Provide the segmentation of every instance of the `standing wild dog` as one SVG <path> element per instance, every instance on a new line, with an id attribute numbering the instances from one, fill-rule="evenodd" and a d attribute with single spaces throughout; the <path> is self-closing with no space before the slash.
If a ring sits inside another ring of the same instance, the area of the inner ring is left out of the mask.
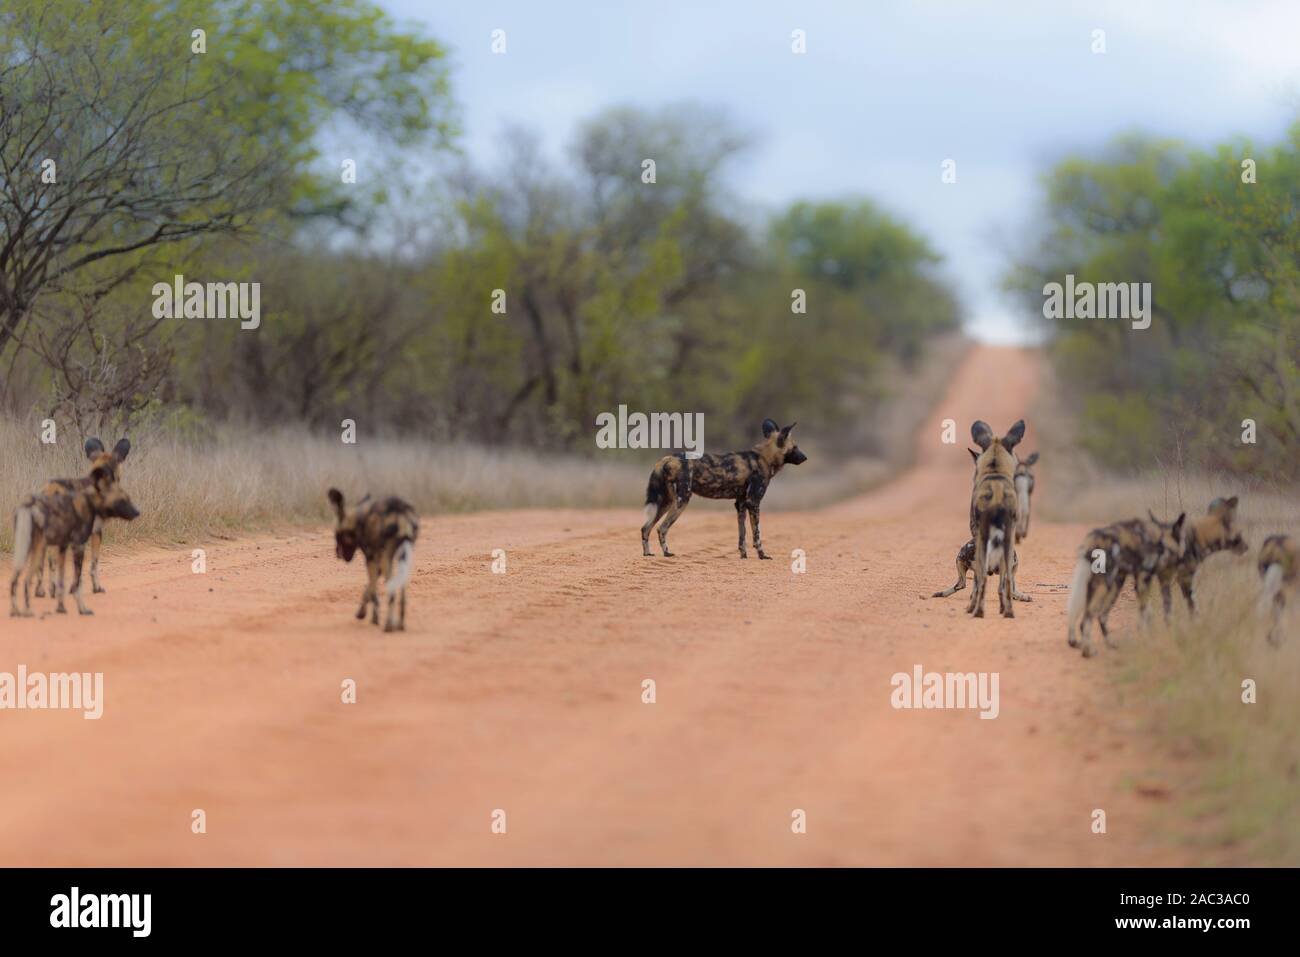
<path id="1" fill-rule="evenodd" d="M 1267 640 L 1275 646 L 1281 643 L 1281 619 L 1286 603 L 1286 591 L 1294 591 L 1300 579 L 1300 544 L 1290 536 L 1280 534 L 1269 536 L 1264 542 L 1259 553 L 1258 568 L 1263 584 L 1259 607 L 1261 617 L 1272 614 Z"/>
<path id="2" fill-rule="evenodd" d="M 328 497 L 336 512 L 336 556 L 349 563 L 359 547 L 365 557 L 368 579 L 356 617 L 364 620 L 368 604 L 373 604 L 371 621 L 377 625 L 379 612 L 378 580 L 384 578 L 387 601 L 385 632 L 405 630 L 406 589 L 411 573 L 414 545 L 419 532 L 418 515 L 408 503 L 394 496 L 373 500 L 367 495 L 352 509 L 345 509 L 343 494 L 331 487 Z M 400 618 L 395 618 L 394 605 L 400 594 Z"/>
<path id="3" fill-rule="evenodd" d="M 955 584 L 948 589 L 934 592 L 931 598 L 948 597 L 966 587 L 966 578 L 975 561 L 975 541 L 973 537 L 959 549 L 956 559 L 957 578 Z M 1032 477 L 1025 465 L 1031 465 L 1038 459 L 1038 453 L 1034 453 L 1026 462 L 1017 466 L 1015 481 L 1019 506 L 1023 515 L 1027 516 L 1029 504 L 1028 496 L 1032 494 L 1033 484 Z M 1033 597 L 1013 589 L 1011 599 L 1024 602 L 1031 602 Z M 1025 492 L 1021 494 L 1022 484 L 1021 479 L 1022 469 L 1024 474 L 1029 476 L 1028 483 L 1023 484 Z M 968 449 L 977 466 L 980 453 Z M 989 574 L 1000 574 L 999 568 L 989 568 Z M 972 524 L 971 535 L 975 535 L 974 516 L 972 512 Z M 1023 538 L 1017 525 L 1017 543 Z M 1018 569 L 1018 554 L 1015 558 L 1015 565 Z M 1027 535 L 1027 520 L 1024 527 Z"/>
<path id="4" fill-rule="evenodd" d="M 1014 483 L 1016 491 L 1019 509 L 1019 520 L 1016 527 L 1015 540 L 1017 544 L 1027 537 L 1029 531 L 1031 498 L 1035 484 L 1032 468 L 1039 459 L 1039 452 L 1034 452 L 1025 459 L 1017 464 L 1014 475 Z"/>
<path id="5" fill-rule="evenodd" d="M 51 590 L 57 597 L 56 613 L 64 613 L 66 552 L 72 549 L 74 574 L 72 589 L 80 615 L 93 614 L 82 598 L 81 587 L 85 545 L 97 522 L 109 518 L 132 520 L 139 515 L 127 493 L 118 485 L 116 467 L 110 464 L 96 464 L 87 483 L 70 489 L 51 482 L 42 492 L 26 497 L 14 513 L 14 571 L 11 583 L 11 616 L 30 616 L 30 580 L 43 564 L 46 549 L 57 549 L 57 585 L 52 576 Z M 23 581 L 23 609 L 19 609 L 16 596 L 18 580 L 25 564 L 27 568 Z"/>
<path id="6" fill-rule="evenodd" d="M 749 515 L 754 546 L 760 559 L 768 559 L 761 545 L 760 522 L 760 505 L 769 483 L 785 464 L 800 465 L 808 459 L 789 437 L 797 422 L 783 428 L 770 418 L 762 423 L 764 440 L 748 451 L 704 455 L 698 459 L 690 459 L 681 454 L 662 457 L 654 466 L 647 486 L 645 512 L 646 520 L 641 530 L 643 556 L 652 556 L 648 538 L 656 523 L 664 519 L 657 532 L 663 556 L 671 557 L 667 542 L 667 533 L 688 504 L 693 493 L 712 499 L 734 499 L 737 514 L 740 558 L 747 558 L 745 539 L 745 514 Z"/>
<path id="7" fill-rule="evenodd" d="M 131 446 L 129 439 L 123 438 L 117 442 L 111 454 L 106 452 L 102 441 L 95 436 L 86 440 L 83 450 L 93 467 L 102 466 L 114 469 L 114 480 L 121 482 L 121 464 L 129 453 Z M 104 519 L 97 517 L 93 526 L 90 539 L 90 574 L 93 594 L 106 592 L 99 581 L 99 569 Z M 89 477 L 75 478 L 51 479 L 44 490 L 48 491 L 55 486 L 70 491 L 86 487 L 92 482 Z M 44 566 L 36 570 L 34 595 L 41 598 L 44 594 Z M 49 573 L 52 596 L 55 571 L 55 555 L 52 551 L 49 555 Z"/>
<path id="8" fill-rule="evenodd" d="M 1107 646 L 1114 647 L 1105 621 L 1128 578 L 1133 577 L 1140 607 L 1145 608 L 1154 580 L 1178 564 L 1183 555 L 1185 512 L 1172 522 L 1163 523 L 1150 514 L 1149 520 L 1131 519 L 1093 530 L 1084 539 L 1074 571 L 1067 607 L 1067 642 L 1072 647 L 1082 647 L 1083 657 L 1091 657 L 1096 651 L 1091 642 L 1089 624 L 1095 617 Z"/>
<path id="9" fill-rule="evenodd" d="M 973 588 L 967 611 L 977 617 L 983 617 L 983 605 L 988 574 L 991 570 L 1000 569 L 1001 574 L 998 591 L 1000 612 L 1005 617 L 1014 618 L 1012 595 L 1016 590 L 1015 581 L 1016 564 L 1014 534 L 1018 519 L 1018 504 L 1013 479 L 1017 461 L 1013 450 L 1023 437 L 1025 429 L 1024 420 L 1018 420 L 1003 438 L 995 438 L 989 425 L 981 420 L 972 425 L 972 438 L 982 451 L 975 456 L 975 473 L 971 501 L 971 528 L 975 544 Z"/>
<path id="10" fill-rule="evenodd" d="M 1218 551 L 1229 550 L 1236 554 L 1244 554 L 1249 547 L 1238 530 L 1234 529 L 1238 499 L 1234 496 L 1227 499 L 1216 497 L 1210 504 L 1207 515 L 1190 523 L 1185 533 L 1185 548 L 1181 560 L 1175 565 L 1165 568 L 1160 576 L 1160 581 L 1164 612 L 1167 618 L 1171 611 L 1171 582 L 1177 580 L 1190 612 L 1195 612 L 1193 585 L 1196 573 L 1202 562 L 1210 555 Z"/>

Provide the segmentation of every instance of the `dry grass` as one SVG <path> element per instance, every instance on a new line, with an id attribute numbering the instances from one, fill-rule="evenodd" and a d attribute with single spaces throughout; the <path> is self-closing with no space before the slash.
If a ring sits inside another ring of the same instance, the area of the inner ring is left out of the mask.
<path id="1" fill-rule="evenodd" d="M 1255 612 L 1261 585 L 1256 566 L 1257 548 L 1266 536 L 1280 531 L 1300 536 L 1300 491 L 1243 478 L 1189 473 L 1176 462 L 1125 477 L 1108 474 L 1073 446 L 1072 418 L 1049 381 L 1033 419 L 1042 453 L 1042 481 L 1034 505 L 1046 519 L 1100 524 L 1144 514 L 1148 508 L 1164 518 L 1184 510 L 1199 518 L 1216 495 L 1239 495 L 1239 523 L 1252 550 L 1243 557 L 1221 552 L 1206 560 L 1196 579 L 1197 615 L 1189 615 L 1176 586 L 1172 619 L 1167 625 L 1157 613 L 1138 625 L 1108 667 L 1127 706 L 1132 708 L 1174 769 L 1175 817 L 1159 824 L 1195 849 L 1204 864 L 1300 864 L 1300 665 L 1300 595 L 1292 599 L 1284 623 L 1285 640 L 1278 649 L 1265 642 L 1266 624 Z M 1257 703 L 1242 703 L 1242 683 L 1250 678 L 1257 684 Z"/>

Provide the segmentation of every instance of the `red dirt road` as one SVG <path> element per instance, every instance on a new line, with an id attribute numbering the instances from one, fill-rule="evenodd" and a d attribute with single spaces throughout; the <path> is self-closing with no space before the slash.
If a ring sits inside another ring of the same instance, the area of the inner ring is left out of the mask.
<path id="1" fill-rule="evenodd" d="M 636 865 L 1092 865 L 1181 863 L 1149 828 L 1158 806 L 1123 783 L 1152 766 L 1129 715 L 1116 709 L 1103 658 L 1086 662 L 1064 644 L 1064 589 L 1083 528 L 1036 521 L 1021 551 L 1020 586 L 1035 599 L 1004 621 L 991 587 L 983 621 L 964 614 L 967 591 L 944 601 L 918 597 L 952 583 L 954 551 L 966 538 L 971 465 L 963 445 L 940 445 L 940 419 L 956 419 L 961 443 L 976 416 L 1003 431 L 1027 409 L 1037 384 L 1038 362 L 1029 352 L 985 347 L 972 351 L 917 443 L 917 466 L 887 487 L 823 511 L 764 513 L 764 543 L 776 561 L 738 560 L 733 514 L 690 509 L 671 533 L 676 559 L 640 556 L 640 512 L 532 511 L 424 518 L 406 633 L 387 635 L 353 618 L 364 571 L 335 560 L 328 530 L 209 543 L 206 575 L 192 574 L 189 549 L 121 552 L 108 536 L 103 576 L 110 593 L 88 597 L 97 615 L 0 621 L 0 671 L 103 671 L 105 703 L 100 721 L 65 711 L 0 711 L 0 865 Z M 890 677 L 920 664 L 927 671 L 998 672 L 1001 714 L 993 721 L 969 711 L 892 709 Z M 993 401 L 976 408 L 974 383 L 998 383 Z M 490 572 L 490 552 L 506 549 L 507 574 Z M 1093 809 L 1105 809 L 1108 834 L 1091 833 Z M 790 552 L 806 551 L 807 574 L 792 574 Z M 192 810 L 206 812 L 207 833 L 191 833 Z M 642 679 L 656 681 L 656 703 L 642 704 Z M 357 703 L 341 702 L 342 682 L 356 680 Z M 793 810 L 806 812 L 807 833 L 791 833 Z M 491 832 L 493 810 L 505 810 L 507 833 Z"/>

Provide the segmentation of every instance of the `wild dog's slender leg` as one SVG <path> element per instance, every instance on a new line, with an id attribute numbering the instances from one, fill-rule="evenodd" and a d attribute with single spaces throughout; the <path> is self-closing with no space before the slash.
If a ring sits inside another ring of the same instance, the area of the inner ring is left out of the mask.
<path id="1" fill-rule="evenodd" d="M 380 559 L 377 555 L 374 559 L 367 557 L 367 567 L 368 581 L 366 594 L 371 604 L 371 623 L 377 626 L 379 622 L 378 580 L 380 575 Z"/>
<path id="2" fill-rule="evenodd" d="M 656 523 L 662 518 L 668 509 L 668 505 L 664 502 L 660 502 L 655 506 L 656 510 L 653 518 L 649 518 L 646 523 L 642 526 L 641 533 L 643 548 L 643 556 L 652 556 L 652 552 L 649 545 L 649 536 Z"/>
<path id="3" fill-rule="evenodd" d="M 967 574 L 970 568 L 970 564 L 963 559 L 959 550 L 956 561 L 957 581 L 951 588 L 935 592 L 931 597 L 948 597 L 956 592 L 965 588 Z"/>
<path id="4" fill-rule="evenodd" d="M 90 615 L 94 613 L 84 602 L 82 594 L 82 573 L 85 554 L 85 549 L 84 545 L 73 547 L 73 575 L 72 592 L 78 607 L 79 615 Z"/>
<path id="5" fill-rule="evenodd" d="M 1195 614 L 1195 607 L 1193 591 L 1193 575 L 1184 574 L 1179 576 L 1179 584 L 1188 607 L 1189 614 Z"/>
<path id="6" fill-rule="evenodd" d="M 737 498 L 735 502 L 735 506 L 737 514 L 738 532 L 738 544 L 740 557 L 743 559 L 747 558 L 746 543 L 746 534 L 745 515 L 746 507 L 744 498 Z"/>
<path id="7" fill-rule="evenodd" d="M 103 518 L 95 517 L 91 537 L 91 549 L 90 576 L 92 584 L 92 593 L 102 593 L 106 591 L 99 582 L 99 568 L 103 529 Z"/>
<path id="8" fill-rule="evenodd" d="M 680 497 L 676 499 L 658 528 L 658 536 L 662 552 L 665 557 L 670 557 L 674 554 L 668 550 L 667 539 L 668 531 L 680 516 L 689 502 L 690 498 L 689 493 L 684 497 Z"/>
<path id="9" fill-rule="evenodd" d="M 36 597 L 44 597 L 45 593 L 44 582 L 45 584 L 45 561 L 44 552 L 42 552 L 42 557 L 35 570 L 35 589 L 34 593 Z M 49 568 L 50 572 L 49 576 L 50 590 L 51 597 L 53 597 L 54 591 L 54 577 L 55 573 L 54 562 L 54 556 L 51 552 L 49 556 Z"/>
<path id="10" fill-rule="evenodd" d="M 1027 603 L 1032 602 L 1032 596 L 1019 591 L 1016 582 L 1013 577 L 1012 588 L 1012 599 L 1016 601 L 1026 602 Z M 1018 572 L 1018 553 L 1015 559 L 1015 565 Z"/>
<path id="11" fill-rule="evenodd" d="M 56 613 L 66 613 L 66 609 L 64 605 L 65 587 L 65 569 L 68 546 L 64 545 L 58 548 L 57 562 L 58 566 L 57 587 L 57 596 Z"/>
<path id="12" fill-rule="evenodd" d="M 758 556 L 762 560 L 769 560 L 772 558 L 766 554 L 761 545 L 760 516 L 760 507 L 756 504 L 748 504 L 751 526 L 753 543 Z"/>
<path id="13" fill-rule="evenodd" d="M 1015 592 L 1015 577 L 1016 557 L 1014 547 L 1014 534 L 1004 535 L 1003 546 L 1002 569 L 1002 579 L 999 590 L 1000 603 L 1002 615 L 1007 618 L 1015 618 L 1013 599 Z"/>
<path id="14" fill-rule="evenodd" d="M 967 612 L 978 618 L 983 617 L 983 607 L 984 591 L 987 575 L 985 564 L 985 532 L 981 527 L 977 532 L 975 538 L 974 573 L 972 588 L 972 594 L 968 603 Z"/>
<path id="15" fill-rule="evenodd" d="M 397 630 L 396 614 L 397 594 L 389 586 L 394 571 L 393 564 L 397 546 L 395 542 L 385 553 L 382 560 L 383 564 L 382 569 L 386 595 L 386 606 L 385 623 L 383 628 L 384 632 L 393 632 Z"/>
<path id="16" fill-rule="evenodd" d="M 1276 647 L 1281 645 L 1281 621 L 1285 611 L 1286 597 L 1283 591 L 1279 590 L 1274 594 L 1272 602 L 1272 611 L 1270 627 L 1267 636 L 1267 642 Z"/>
<path id="17" fill-rule="evenodd" d="M 400 600 L 400 608 L 399 631 L 405 631 L 406 597 L 406 588 L 405 586 L 401 589 Z"/>

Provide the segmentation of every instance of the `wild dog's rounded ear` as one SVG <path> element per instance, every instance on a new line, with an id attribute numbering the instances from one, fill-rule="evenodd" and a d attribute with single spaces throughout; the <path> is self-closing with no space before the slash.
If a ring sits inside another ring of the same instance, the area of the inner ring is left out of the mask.
<path id="1" fill-rule="evenodd" d="M 968 448 L 967 452 L 968 451 L 972 458 L 974 462 L 978 463 L 979 454 L 981 454 L 973 449 Z"/>
<path id="2" fill-rule="evenodd" d="M 1025 424 L 1023 419 L 1017 421 L 1002 439 L 1002 445 L 1008 450 L 1012 449 L 1023 439 L 1025 430 Z"/>
<path id="3" fill-rule="evenodd" d="M 983 450 L 987 450 L 993 439 L 993 435 L 990 426 L 982 420 L 977 420 L 971 427 L 972 440 Z"/>
<path id="4" fill-rule="evenodd" d="M 783 446 L 787 440 L 791 431 L 798 423 L 793 423 L 779 430 L 778 445 Z"/>
<path id="5" fill-rule="evenodd" d="M 1181 534 L 1186 518 L 1186 513 L 1182 512 L 1178 517 L 1173 524 L 1172 530 L 1176 539 L 1181 538 Z"/>
<path id="6" fill-rule="evenodd" d="M 86 440 L 84 444 L 84 449 L 87 459 L 93 459 L 96 455 L 105 451 L 105 447 L 100 439 L 96 437 L 91 437 Z"/>
<path id="7" fill-rule="evenodd" d="M 1029 456 L 1023 463 L 1027 466 L 1032 466 L 1038 461 L 1039 457 L 1039 452 L 1036 451 Z"/>
<path id="8" fill-rule="evenodd" d="M 342 494 L 338 489 L 331 487 L 328 491 L 328 499 L 334 507 L 339 519 L 342 520 L 344 516 L 344 499 Z"/>
<path id="9" fill-rule="evenodd" d="M 1234 496 L 1230 498 L 1224 503 L 1227 507 L 1231 509 L 1235 509 L 1238 505 L 1238 496 Z"/>
<path id="10" fill-rule="evenodd" d="M 129 453 L 131 448 L 131 444 L 129 439 L 124 437 L 115 444 L 113 451 L 113 456 L 119 463 L 123 461 Z"/>
<path id="11" fill-rule="evenodd" d="M 765 438 L 770 436 L 772 432 L 779 431 L 780 427 L 776 421 L 770 418 L 766 418 L 762 424 L 762 432 Z"/>
<path id="12" fill-rule="evenodd" d="M 1148 508 L 1148 515 L 1151 521 L 1159 526 L 1160 523 L 1152 510 Z"/>

